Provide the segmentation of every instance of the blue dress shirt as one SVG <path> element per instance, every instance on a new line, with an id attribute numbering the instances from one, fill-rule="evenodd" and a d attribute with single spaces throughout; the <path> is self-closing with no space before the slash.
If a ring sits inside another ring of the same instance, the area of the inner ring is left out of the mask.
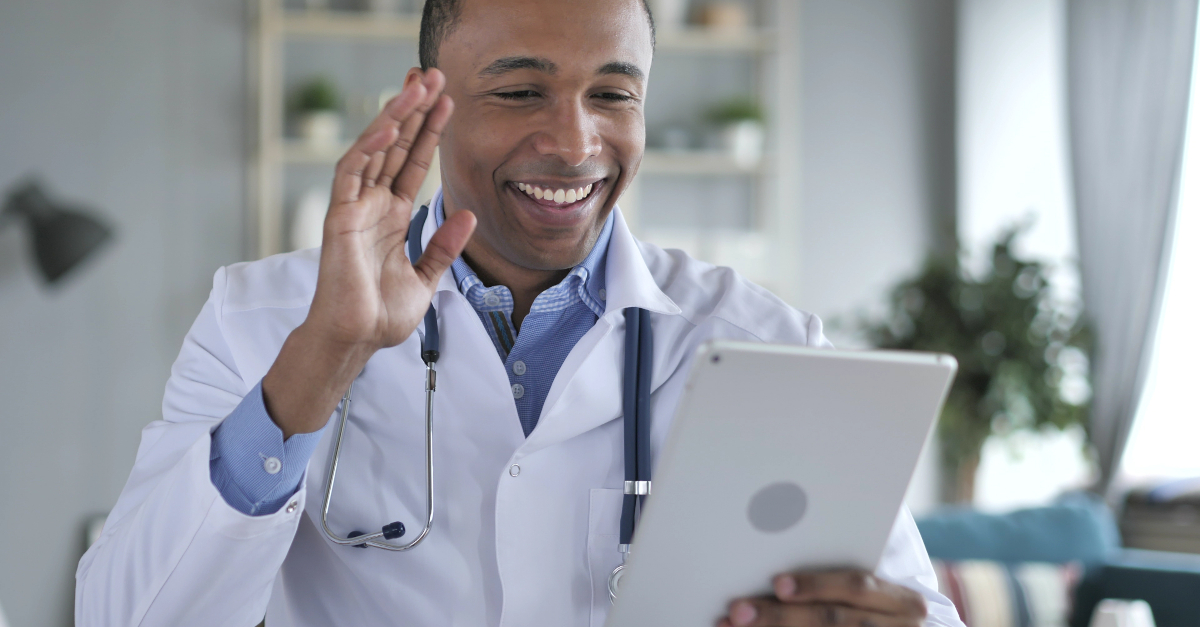
<path id="1" fill-rule="evenodd" d="M 558 284 L 539 294 L 517 332 L 512 320 L 514 306 L 511 291 L 503 286 L 485 287 L 461 256 L 451 264 L 457 287 L 476 311 L 493 342 L 508 376 L 522 429 L 527 437 L 536 425 L 552 383 L 571 349 L 604 313 L 605 289 L 605 261 L 614 221 L 611 213 L 591 253 Z M 294 435 L 286 440 L 266 411 L 260 381 L 213 432 L 210 459 L 211 480 L 228 504 L 247 515 L 265 515 L 277 512 L 298 489 L 308 462 L 324 431 Z M 431 204 L 438 227 L 445 221 L 440 189 Z"/>

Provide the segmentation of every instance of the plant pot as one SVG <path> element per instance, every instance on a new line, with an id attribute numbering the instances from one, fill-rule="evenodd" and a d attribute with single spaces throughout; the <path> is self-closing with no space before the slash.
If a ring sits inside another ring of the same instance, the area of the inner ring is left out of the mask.
<path id="1" fill-rule="evenodd" d="M 300 138 L 312 148 L 320 149 L 336 147 L 340 144 L 342 124 L 342 119 L 340 113 L 329 111 L 317 111 L 300 114 L 297 121 L 297 130 Z"/>
<path id="2" fill-rule="evenodd" d="M 718 134 L 720 147 L 733 157 L 735 162 L 742 167 L 753 167 L 761 161 L 763 154 L 765 139 L 765 130 L 762 123 L 752 120 L 744 120 L 736 122 L 729 123 L 721 127 Z"/>
<path id="3" fill-rule="evenodd" d="M 330 191 L 317 188 L 311 188 L 301 196 L 293 210 L 289 239 L 290 250 L 299 250 L 317 247 L 322 245 L 323 226 L 330 200 Z"/>

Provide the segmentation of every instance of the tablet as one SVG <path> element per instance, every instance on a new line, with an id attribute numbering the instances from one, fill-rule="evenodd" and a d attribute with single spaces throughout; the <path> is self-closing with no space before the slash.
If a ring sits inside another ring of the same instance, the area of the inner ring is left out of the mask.
<path id="1" fill-rule="evenodd" d="M 772 576 L 797 569 L 835 567 L 877 568 L 923 445 L 937 418 L 958 365 L 950 355 L 907 352 L 858 352 L 721 341 L 700 348 L 660 457 L 607 627 L 714 625 L 734 598 L 771 593 Z"/>

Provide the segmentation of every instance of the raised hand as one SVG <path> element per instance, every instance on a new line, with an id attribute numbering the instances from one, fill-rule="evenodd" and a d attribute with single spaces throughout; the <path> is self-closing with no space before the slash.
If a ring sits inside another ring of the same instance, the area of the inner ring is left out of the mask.
<path id="1" fill-rule="evenodd" d="M 332 341 L 348 344 L 364 344 L 374 349 L 396 345 L 408 337 L 423 317 L 440 276 L 461 252 L 474 226 L 473 216 L 462 211 L 437 231 L 421 259 L 411 264 L 405 255 L 405 241 L 417 191 L 426 175 L 438 140 L 453 107 L 451 100 L 441 94 L 445 76 L 433 68 L 423 76 L 413 72 L 403 92 L 392 100 L 337 164 L 330 209 L 325 222 L 317 289 L 307 323 L 318 327 Z"/>
<path id="2" fill-rule="evenodd" d="M 401 343 L 411 335 L 429 306 L 439 278 L 461 252 L 475 227 L 475 217 L 467 211 L 457 212 L 437 230 L 420 259 L 412 262 L 404 255 L 407 231 L 417 192 L 427 172 L 440 135 L 453 110 L 453 102 L 441 93 L 446 80 L 439 70 L 410 71 L 404 90 L 389 102 L 337 164 L 330 208 L 325 221 L 316 292 L 306 321 L 291 334 L 262 384 L 269 414 L 286 434 L 315 431 L 325 424 L 342 393 L 375 351 Z"/>

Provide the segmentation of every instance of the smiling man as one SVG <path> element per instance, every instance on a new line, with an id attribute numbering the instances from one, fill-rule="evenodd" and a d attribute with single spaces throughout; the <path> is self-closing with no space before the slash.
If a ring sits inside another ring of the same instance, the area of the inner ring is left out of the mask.
<path id="1" fill-rule="evenodd" d="M 644 149 L 644 108 L 653 57 L 653 22 L 643 0 L 426 0 L 420 39 L 421 68 L 408 71 L 403 92 L 390 102 L 337 164 L 322 248 L 222 268 L 171 372 L 160 420 L 146 427 L 133 472 L 99 539 L 81 560 L 77 574 L 76 625 L 253 625 L 265 615 L 268 625 L 602 625 L 609 606 L 608 575 L 623 560 L 617 546 L 623 493 L 621 375 L 627 307 L 645 310 L 654 331 L 651 450 L 657 454 L 683 390 L 690 356 L 701 343 L 716 338 L 827 346 L 818 318 L 793 309 L 736 274 L 635 240 L 615 204 L 637 171 Z M 730 600 L 722 625 L 960 625 L 955 610 L 941 595 L 911 515 L 901 511 L 879 570 L 762 573 L 774 595 Z M 426 535 L 426 387 L 436 388 L 432 524 Z M 440 144 L 442 188 L 421 211 L 415 195 Z M 337 492 L 323 479 L 339 443 Z M 365 547 L 351 540 L 378 526 Z M 425 360 L 436 361 L 437 377 L 427 373 Z M 439 335 L 439 355 L 425 349 Z"/>

